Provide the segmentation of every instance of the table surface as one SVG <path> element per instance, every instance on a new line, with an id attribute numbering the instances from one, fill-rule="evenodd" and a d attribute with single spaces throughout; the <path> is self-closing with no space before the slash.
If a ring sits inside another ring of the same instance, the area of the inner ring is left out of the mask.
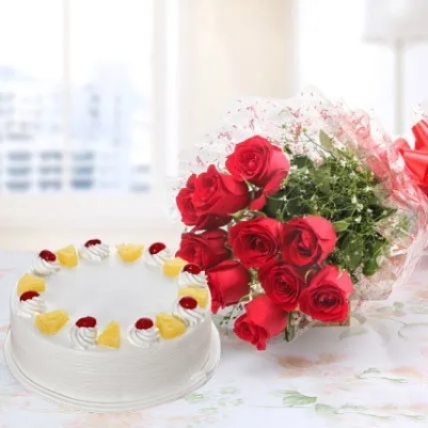
<path id="1" fill-rule="evenodd" d="M 395 290 L 388 301 L 367 303 L 363 316 L 352 319 L 351 327 L 313 328 L 289 345 L 278 339 L 264 352 L 259 352 L 228 334 L 222 333 L 223 354 L 220 366 L 211 381 L 198 391 L 176 402 L 136 413 L 102 414 L 77 413 L 60 407 L 24 390 L 14 379 L 5 365 L 2 352 L 0 359 L 0 428 L 160 428 L 261 427 L 292 426 L 297 428 L 340 427 L 352 428 L 405 427 L 428 427 L 428 258 L 423 258 L 408 285 Z M 24 253 L 0 253 L 0 344 L 4 341 L 8 326 L 9 310 L 8 305 L 10 289 L 14 282 L 30 263 L 31 255 Z"/>

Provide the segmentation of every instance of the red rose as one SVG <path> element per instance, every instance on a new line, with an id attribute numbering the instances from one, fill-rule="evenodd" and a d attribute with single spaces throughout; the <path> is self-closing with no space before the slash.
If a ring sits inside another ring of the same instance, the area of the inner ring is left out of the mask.
<path id="1" fill-rule="evenodd" d="M 181 258 L 187 262 L 195 264 L 205 270 L 230 257 L 230 253 L 226 246 L 227 233 L 219 228 L 201 233 L 186 233 L 182 234 L 179 250 L 177 251 L 176 256 Z"/>
<path id="2" fill-rule="evenodd" d="M 303 267 L 321 263 L 325 260 L 334 249 L 337 238 L 335 230 L 331 222 L 320 216 L 308 216 L 290 220 L 282 225 L 281 238 L 282 251 L 284 260 L 296 266 Z"/>
<path id="3" fill-rule="evenodd" d="M 240 222 L 230 228 L 229 233 L 229 242 L 235 255 L 246 268 L 256 268 L 262 266 L 276 258 L 279 252 L 279 236 L 281 223 L 274 219 L 262 217 L 259 217 L 254 219 Z"/>
<path id="4" fill-rule="evenodd" d="M 217 228 L 226 224 L 232 219 L 228 216 L 206 215 L 201 216 L 197 214 L 193 201 L 194 189 L 195 191 L 194 182 L 196 175 L 192 174 L 187 181 L 186 186 L 180 190 L 176 197 L 176 203 L 181 215 L 182 222 L 186 225 L 191 226 L 195 226 L 195 230 Z"/>
<path id="5" fill-rule="evenodd" d="M 181 214 L 182 221 L 185 225 L 192 226 L 196 225 L 198 218 L 195 208 L 193 204 L 194 182 L 196 175 L 192 174 L 188 179 L 185 187 L 180 190 L 176 197 L 176 203 L 179 210 Z"/>
<path id="6" fill-rule="evenodd" d="M 304 287 L 304 282 L 292 266 L 282 261 L 277 263 L 268 265 L 260 269 L 258 273 L 258 277 L 265 292 L 270 298 L 274 302 L 284 309 L 286 311 L 292 311 L 297 308 L 300 293 L 302 288 Z"/>
<path id="7" fill-rule="evenodd" d="M 266 196 L 270 196 L 278 191 L 288 174 L 289 168 L 289 161 L 287 157 L 279 147 L 272 144 L 267 140 L 260 136 L 254 136 L 236 145 L 233 153 L 227 157 L 226 164 L 226 168 L 236 179 L 248 181 L 262 189 L 259 195 L 251 204 L 252 209 L 261 209 L 264 205 L 266 200 Z"/>
<path id="8" fill-rule="evenodd" d="M 348 272 L 339 270 L 337 266 L 329 265 L 323 268 L 312 277 L 307 288 L 302 290 L 300 297 L 300 310 L 314 319 L 324 322 L 343 322 L 348 318 L 349 308 L 349 297 L 353 290 L 353 285 Z"/>
<path id="9" fill-rule="evenodd" d="M 244 296 L 249 292 L 251 277 L 249 271 L 242 266 L 238 261 L 232 260 L 225 260 L 206 271 L 208 285 L 211 293 L 212 301 L 212 312 L 215 313 L 221 308 L 237 303 Z"/>
<path id="10" fill-rule="evenodd" d="M 234 325 L 234 332 L 239 338 L 252 344 L 259 350 L 265 350 L 267 341 L 272 337 L 277 335 L 284 331 L 287 325 L 287 320 L 288 314 L 278 306 L 266 295 L 260 295 L 256 297 L 245 306 L 246 313 L 237 318 Z"/>
<path id="11" fill-rule="evenodd" d="M 214 165 L 210 165 L 207 171 L 195 177 L 194 182 L 194 191 L 192 201 L 198 216 L 212 215 L 221 216 L 228 216 L 237 212 L 247 207 L 250 200 L 250 195 L 249 190 L 246 184 L 235 179 L 231 176 L 218 172 Z"/>

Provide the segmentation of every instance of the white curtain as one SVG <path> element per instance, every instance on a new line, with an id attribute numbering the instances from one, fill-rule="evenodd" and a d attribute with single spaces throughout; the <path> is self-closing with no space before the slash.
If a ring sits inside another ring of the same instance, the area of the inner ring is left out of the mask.
<path id="1" fill-rule="evenodd" d="M 229 103 L 238 96 L 249 95 L 268 97 L 283 97 L 291 95 L 296 91 L 296 71 L 295 50 L 296 43 L 295 30 L 295 6 L 293 0 L 180 0 L 180 9 L 179 92 L 179 118 L 180 140 L 182 147 L 188 147 L 194 144 L 198 137 L 218 126 Z"/>

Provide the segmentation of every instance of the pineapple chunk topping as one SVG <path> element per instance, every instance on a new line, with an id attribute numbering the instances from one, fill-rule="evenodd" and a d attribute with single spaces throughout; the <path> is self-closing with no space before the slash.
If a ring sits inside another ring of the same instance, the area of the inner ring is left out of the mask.
<path id="1" fill-rule="evenodd" d="M 179 318 L 170 315 L 165 313 L 161 313 L 156 316 L 155 324 L 159 331 L 160 336 L 165 339 L 171 339 L 179 336 L 183 334 L 186 329 L 186 325 L 184 321 Z"/>
<path id="2" fill-rule="evenodd" d="M 44 278 L 29 274 L 25 274 L 18 282 L 17 289 L 17 294 L 20 295 L 28 291 L 35 291 L 42 294 L 46 289 L 46 284 Z"/>
<path id="3" fill-rule="evenodd" d="M 49 335 L 54 335 L 69 321 L 69 316 L 67 312 L 60 310 L 56 310 L 44 313 L 36 316 L 35 319 L 35 325 L 42 334 Z"/>
<path id="4" fill-rule="evenodd" d="M 69 245 L 69 246 L 62 248 L 56 252 L 56 254 L 61 265 L 67 267 L 74 267 L 78 265 L 78 261 L 79 261 L 77 252 L 74 246 L 73 245 Z"/>
<path id="5" fill-rule="evenodd" d="M 140 258 L 143 253 L 143 247 L 142 245 L 132 244 L 122 244 L 117 246 L 117 250 L 119 255 L 124 262 L 134 262 Z"/>
<path id="6" fill-rule="evenodd" d="M 187 262 L 179 258 L 173 258 L 175 259 L 168 260 L 164 263 L 163 267 L 163 271 L 165 275 L 171 278 L 173 278 L 178 277 L 178 276 L 181 272 L 184 266 L 187 265 Z"/>
<path id="7" fill-rule="evenodd" d="M 120 332 L 120 327 L 119 322 L 113 321 L 109 323 L 98 337 L 97 340 L 97 344 L 107 347 L 116 349 L 120 348 L 121 341 Z"/>

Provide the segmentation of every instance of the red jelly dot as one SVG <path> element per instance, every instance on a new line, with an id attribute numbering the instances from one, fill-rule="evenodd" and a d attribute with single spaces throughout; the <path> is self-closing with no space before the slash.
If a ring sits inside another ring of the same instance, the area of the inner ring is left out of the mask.
<path id="1" fill-rule="evenodd" d="M 198 275 L 202 270 L 197 265 L 193 264 L 188 264 L 184 266 L 183 271 L 194 275 Z"/>
<path id="2" fill-rule="evenodd" d="M 146 330 L 152 328 L 154 325 L 153 321 L 149 318 L 140 318 L 140 319 L 136 321 L 135 326 L 136 329 L 141 330 Z"/>
<path id="3" fill-rule="evenodd" d="M 149 252 L 152 256 L 153 255 L 157 254 L 166 248 L 166 246 L 164 243 L 158 242 L 153 244 L 149 247 Z"/>
<path id="4" fill-rule="evenodd" d="M 25 301 L 30 300 L 34 298 L 39 296 L 39 293 L 35 291 L 30 290 L 23 293 L 20 297 L 20 301 Z"/>
<path id="5" fill-rule="evenodd" d="M 96 326 L 97 322 L 95 318 L 90 316 L 86 316 L 88 317 L 83 317 L 77 320 L 75 324 L 77 327 L 81 328 L 93 328 Z"/>
<path id="6" fill-rule="evenodd" d="M 101 240 L 97 239 L 90 239 L 92 240 L 88 240 L 84 245 L 85 247 L 89 247 L 101 244 Z"/>
<path id="7" fill-rule="evenodd" d="M 181 306 L 186 309 L 192 310 L 196 308 L 198 304 L 196 299 L 192 297 L 188 296 L 184 297 L 182 297 L 179 301 L 180 306 Z"/>
<path id="8" fill-rule="evenodd" d="M 56 255 L 52 252 L 48 250 L 43 250 L 39 253 L 39 257 L 48 262 L 55 262 L 56 260 Z"/>

